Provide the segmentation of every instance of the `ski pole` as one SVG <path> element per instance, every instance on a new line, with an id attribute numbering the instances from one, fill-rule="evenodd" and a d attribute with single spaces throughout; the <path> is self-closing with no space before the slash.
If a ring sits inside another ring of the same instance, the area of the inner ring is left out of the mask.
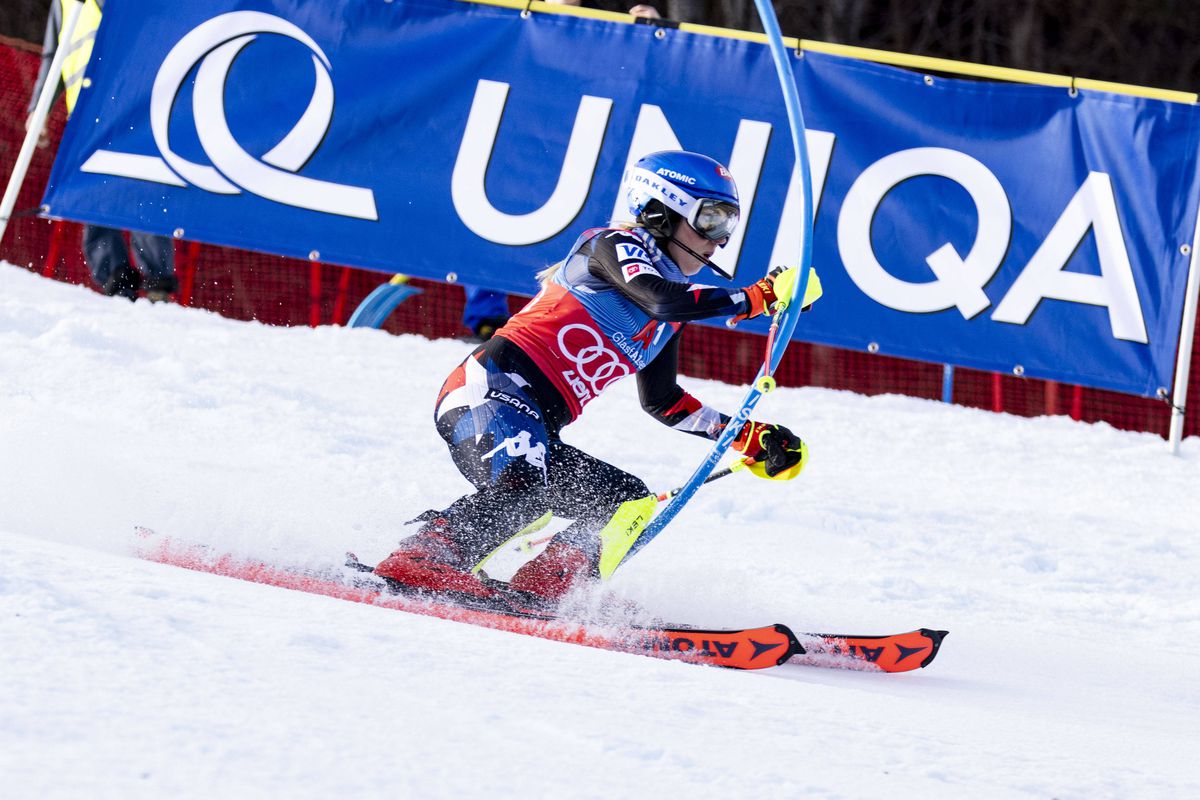
<path id="1" fill-rule="evenodd" d="M 742 458 L 725 468 L 714 472 L 703 481 L 701 485 L 707 484 L 746 468 L 755 463 L 754 459 L 748 458 Z M 659 502 L 665 502 L 673 497 L 682 491 L 683 487 L 677 487 L 673 489 L 659 494 L 658 493 L 657 498 Z"/>

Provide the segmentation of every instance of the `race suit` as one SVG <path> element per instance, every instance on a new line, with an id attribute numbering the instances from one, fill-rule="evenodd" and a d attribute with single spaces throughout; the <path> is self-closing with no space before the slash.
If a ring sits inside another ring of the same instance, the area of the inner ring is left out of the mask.
<path id="1" fill-rule="evenodd" d="M 558 270 L 531 302 L 454 370 L 441 389 L 435 409 L 436 424 L 462 474 L 478 489 L 443 512 L 470 558 L 481 557 L 547 511 L 575 522 L 558 536 L 580 547 L 590 547 L 588 535 L 602 526 L 622 503 L 651 494 L 642 480 L 560 441 L 561 428 L 575 419 L 590 401 L 623 377 L 636 373 L 642 408 L 658 420 L 677 429 L 715 440 L 729 419 L 690 396 L 676 383 L 680 333 L 686 321 L 744 313 L 749 308 L 744 292 L 692 284 L 646 229 L 590 229 L 579 238 Z"/>

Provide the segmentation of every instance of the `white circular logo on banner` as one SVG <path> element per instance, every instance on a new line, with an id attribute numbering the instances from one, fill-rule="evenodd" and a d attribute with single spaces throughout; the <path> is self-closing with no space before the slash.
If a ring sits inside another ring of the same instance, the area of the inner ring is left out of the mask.
<path id="1" fill-rule="evenodd" d="M 163 159 L 99 150 L 83 165 L 82 170 L 180 185 L 190 184 L 213 193 L 232 195 L 245 191 L 284 204 L 333 214 L 377 221 L 378 217 L 372 190 L 314 179 L 296 174 L 313 155 L 328 130 L 332 118 L 334 98 L 329 59 L 312 38 L 291 22 L 263 12 L 240 11 L 223 14 L 199 25 L 182 38 L 165 57 L 153 83 L 150 106 L 151 133 Z M 231 66 L 238 54 L 260 34 L 281 34 L 309 48 L 315 75 L 315 86 L 308 107 L 291 131 L 260 160 L 246 152 L 230 132 L 224 102 L 224 90 Z M 168 125 L 180 90 L 193 67 L 197 67 L 192 102 L 192 112 L 199 141 L 211 164 L 194 163 L 171 150 Z"/>

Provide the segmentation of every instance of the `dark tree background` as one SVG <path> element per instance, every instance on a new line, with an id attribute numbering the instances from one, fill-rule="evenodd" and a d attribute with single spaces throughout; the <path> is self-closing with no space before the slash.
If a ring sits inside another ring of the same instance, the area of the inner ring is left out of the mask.
<path id="1" fill-rule="evenodd" d="M 783 34 L 802 38 L 1067 75 L 1189 91 L 1200 89 L 1200 2 L 1193 0 L 906 0 L 774 0 Z M 665 11 L 675 19 L 760 31 L 753 0 L 667 0 Z"/>
<path id="2" fill-rule="evenodd" d="M 1188 91 L 1200 90 L 1200 0 L 859 0 L 774 0 L 784 35 L 1017 68 Z M 749 30 L 761 30 L 752 0 L 644 0 L 671 19 Z M 49 0 L 0 0 L 0 34 L 39 43 L 42 39 Z M 584 4 L 622 11 L 640 0 L 585 0 Z"/>

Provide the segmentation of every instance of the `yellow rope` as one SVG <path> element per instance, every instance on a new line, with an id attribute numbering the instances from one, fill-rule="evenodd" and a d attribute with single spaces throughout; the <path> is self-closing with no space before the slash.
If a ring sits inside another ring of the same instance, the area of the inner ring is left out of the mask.
<path id="1" fill-rule="evenodd" d="M 988 65 L 860 47 L 784 37 L 784 44 L 794 50 L 816 52 L 912 69 L 1000 81 L 1066 88 L 1087 89 L 1195 105 L 1198 98 L 1196 93 L 1162 89 Z M 630 15 L 531 0 L 459 0 L 463 2 L 550 14 L 557 14 L 633 24 L 635 18 Z M 767 35 L 690 23 L 680 23 L 677 29 L 690 33 L 766 43 Z"/>

